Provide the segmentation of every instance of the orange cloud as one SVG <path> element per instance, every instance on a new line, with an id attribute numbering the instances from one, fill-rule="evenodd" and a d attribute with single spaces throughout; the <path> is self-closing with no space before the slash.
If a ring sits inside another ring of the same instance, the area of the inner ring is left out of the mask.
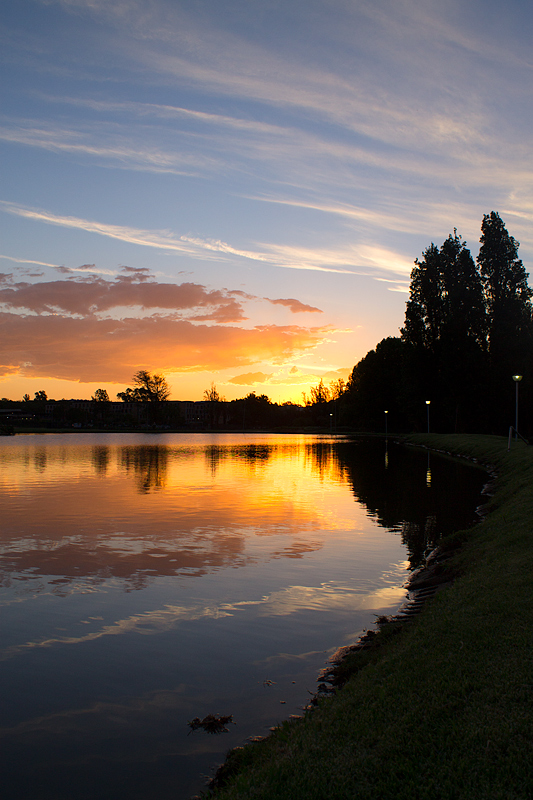
<path id="1" fill-rule="evenodd" d="M 298 300 L 293 298 L 283 299 L 277 299 L 263 298 L 274 305 L 280 305 L 288 307 L 293 313 L 304 312 L 313 312 L 324 313 L 318 308 L 305 304 Z"/>
<path id="2" fill-rule="evenodd" d="M 273 373 L 254 372 L 250 372 L 230 378 L 227 382 L 232 384 L 250 386 L 252 385 L 266 383 Z"/>
<path id="3" fill-rule="evenodd" d="M 34 283 L 16 280 L 12 274 L 0 274 L 0 363 L 0 376 L 43 377 L 86 382 L 126 383 L 139 368 L 168 372 L 189 372 L 240 368 L 260 362 L 280 363 L 313 349 L 327 337 L 331 329 L 324 327 L 265 325 L 246 328 L 233 324 L 245 321 L 244 304 L 256 298 L 240 290 L 211 290 L 199 284 L 190 283 L 174 284 L 157 282 L 148 269 L 123 267 L 120 275 L 111 279 L 94 273 L 82 275 L 66 273 L 61 279 Z M 234 383 L 245 383 L 253 377 L 258 380 L 271 377 L 263 373 L 249 373 L 235 378 Z"/>
<path id="4" fill-rule="evenodd" d="M 316 347 L 329 332 L 324 328 L 308 329 L 296 326 L 265 326 L 245 329 L 232 326 L 204 325 L 157 315 L 146 318 L 100 319 L 94 316 L 82 319 L 58 315 L 26 316 L 9 313 L 0 313 L 0 363 L 4 364 L 3 375 L 9 375 L 17 371 L 25 377 L 47 377 L 78 381 L 127 382 L 139 367 L 165 371 L 186 371 L 215 370 L 240 367 L 262 361 L 281 362 Z"/>

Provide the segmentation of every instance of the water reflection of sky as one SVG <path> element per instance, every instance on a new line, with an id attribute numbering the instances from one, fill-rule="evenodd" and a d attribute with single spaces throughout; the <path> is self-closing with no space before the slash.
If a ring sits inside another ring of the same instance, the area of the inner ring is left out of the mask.
<path id="1" fill-rule="evenodd" d="M 63 444 L 35 445 L 28 444 L 2 447 L 0 491 L 3 509 L 3 524 L 0 539 L 4 570 L 13 580 L 36 580 L 38 576 L 48 576 L 56 591 L 67 592 L 69 584 L 78 585 L 82 575 L 97 581 L 113 577 L 129 582 L 129 588 L 142 588 L 150 577 L 181 574 L 198 575 L 220 568 L 244 565 L 259 558 L 300 558 L 322 546 L 325 531 L 342 530 L 362 533 L 364 526 L 348 493 L 334 457 L 318 459 L 299 443 L 274 445 L 178 446 L 147 444 L 82 445 L 74 443 L 70 449 Z"/>
<path id="2" fill-rule="evenodd" d="M 454 462 L 432 461 L 432 483 L 427 486 L 427 455 L 411 453 L 407 462 L 398 449 L 383 451 L 383 443 L 338 443 L 305 436 L 73 436 L 21 436 L 0 441 L 0 500 L 3 512 L 0 546 L 3 623 L 0 674 L 6 697 L 0 730 L 19 800 L 38 797 L 37 787 L 54 800 L 158 796 L 161 800 L 186 798 L 203 788 L 199 776 L 220 759 L 225 751 L 299 709 L 313 689 L 316 672 L 336 648 L 353 640 L 378 614 L 392 611 L 401 603 L 407 564 L 451 525 L 450 508 L 471 517 L 483 479 L 475 470 L 458 472 Z M 223 740 L 188 736 L 187 719 L 216 711 L 234 714 L 238 723 Z"/>

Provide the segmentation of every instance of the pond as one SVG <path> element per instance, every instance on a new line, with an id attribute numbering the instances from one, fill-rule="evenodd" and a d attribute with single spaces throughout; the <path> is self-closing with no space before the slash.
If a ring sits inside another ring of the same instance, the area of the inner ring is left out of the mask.
<path id="1" fill-rule="evenodd" d="M 316 687 L 317 674 L 338 647 L 351 643 L 382 614 L 394 613 L 403 602 L 408 572 L 444 533 L 472 524 L 486 477 L 482 470 L 388 441 L 299 435 L 70 434 L 5 437 L 0 441 L 1 563 L 2 632 L 0 666 L 3 699 L 0 729 L 4 761 L 3 800 L 82 800 L 86 798 L 183 800 L 200 791 L 228 751 L 305 707 Z M 228 732 L 217 736 L 189 729 L 188 721 L 211 714 L 234 715 Z"/>

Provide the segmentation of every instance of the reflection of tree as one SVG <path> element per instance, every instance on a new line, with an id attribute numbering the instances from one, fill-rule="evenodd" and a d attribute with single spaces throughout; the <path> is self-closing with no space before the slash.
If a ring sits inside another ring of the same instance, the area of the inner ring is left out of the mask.
<path id="1" fill-rule="evenodd" d="M 46 469 L 47 465 L 47 453 L 45 448 L 36 449 L 34 456 L 34 464 L 36 471 L 43 473 Z"/>
<path id="2" fill-rule="evenodd" d="M 143 445 L 141 446 L 131 446 L 123 447 L 120 452 L 121 466 L 128 472 L 133 470 L 138 480 L 139 489 L 140 493 L 146 493 L 154 489 L 162 489 L 166 483 L 168 454 L 168 447 L 159 445 Z"/>
<path id="3" fill-rule="evenodd" d="M 103 445 L 99 445 L 92 448 L 92 460 L 96 473 L 104 475 L 107 471 L 109 465 L 110 451 L 110 447 Z"/>
<path id="4" fill-rule="evenodd" d="M 330 479 L 341 480 L 341 475 L 342 469 L 340 464 L 336 447 L 336 443 L 329 441 L 319 441 L 306 445 L 306 460 L 311 462 L 312 470 L 319 474 L 321 479 L 327 475 Z"/>
<path id="5" fill-rule="evenodd" d="M 469 526 L 474 521 L 474 513 L 485 478 L 482 471 L 443 457 L 431 458 L 431 486 L 427 482 L 428 461 L 426 452 L 389 444 L 387 465 L 383 457 L 385 443 L 362 439 L 351 442 L 336 443 L 335 448 L 340 468 L 346 471 L 356 498 L 383 527 L 400 532 L 407 549 L 411 566 L 418 565 L 426 552 L 434 546 L 441 536 Z"/>
<path id="6" fill-rule="evenodd" d="M 213 478 L 216 474 L 218 469 L 222 462 L 227 461 L 237 462 L 239 461 L 247 463 L 249 467 L 254 467 L 259 463 L 264 463 L 270 459 L 274 448 L 270 445 L 253 443 L 236 446 L 225 446 L 214 445 L 206 447 L 205 452 L 206 461 Z"/>

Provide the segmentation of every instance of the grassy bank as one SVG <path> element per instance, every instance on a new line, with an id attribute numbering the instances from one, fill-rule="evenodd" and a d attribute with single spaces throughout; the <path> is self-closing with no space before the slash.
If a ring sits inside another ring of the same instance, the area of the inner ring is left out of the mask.
<path id="1" fill-rule="evenodd" d="M 456 535 L 463 545 L 452 560 L 457 577 L 452 587 L 442 590 L 415 621 L 404 624 L 399 635 L 392 635 L 388 625 L 383 628 L 384 645 L 365 656 L 365 665 L 355 663 L 348 683 L 333 697 L 325 697 L 303 720 L 284 723 L 270 738 L 233 752 L 226 766 L 229 775 L 226 785 L 215 791 L 216 800 L 328 800 L 361 798 L 407 800 L 448 798 L 523 799 L 533 797 L 533 448 L 517 442 L 507 454 L 507 440 L 496 436 L 408 436 L 415 443 L 463 454 L 493 465 L 499 477 L 486 519 L 465 534 Z"/>

